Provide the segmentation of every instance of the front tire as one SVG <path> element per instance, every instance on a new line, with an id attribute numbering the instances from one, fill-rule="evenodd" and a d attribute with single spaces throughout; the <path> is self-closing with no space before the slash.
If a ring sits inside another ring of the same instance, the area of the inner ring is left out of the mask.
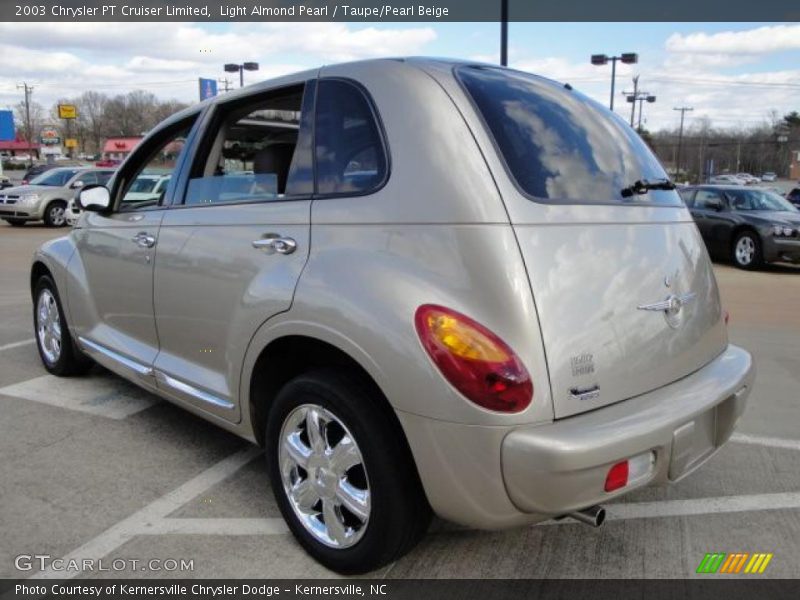
<path id="1" fill-rule="evenodd" d="M 83 374 L 91 367 L 92 361 L 77 348 L 73 341 L 68 328 L 56 287 L 52 279 L 45 275 L 38 280 L 34 289 L 34 305 L 33 316 L 37 347 L 42 362 L 47 371 L 58 376 L 65 376 Z"/>
<path id="2" fill-rule="evenodd" d="M 61 200 L 56 200 L 47 205 L 45 210 L 43 219 L 46 226 L 51 227 L 62 227 L 66 225 L 66 203 Z"/>
<path id="3" fill-rule="evenodd" d="M 430 524 L 431 512 L 404 438 L 373 387 L 357 374 L 330 370 L 321 370 L 299 376 L 288 383 L 279 393 L 271 409 L 266 428 L 267 461 L 272 488 L 283 516 L 295 537 L 305 550 L 326 567 L 343 574 L 358 574 L 376 569 L 402 556 L 418 542 Z"/>
<path id="4" fill-rule="evenodd" d="M 743 231 L 736 236 L 732 245 L 731 256 L 733 263 L 739 268 L 747 270 L 756 270 L 763 266 L 763 257 L 762 246 L 760 238 L 755 232 L 749 231 Z"/>

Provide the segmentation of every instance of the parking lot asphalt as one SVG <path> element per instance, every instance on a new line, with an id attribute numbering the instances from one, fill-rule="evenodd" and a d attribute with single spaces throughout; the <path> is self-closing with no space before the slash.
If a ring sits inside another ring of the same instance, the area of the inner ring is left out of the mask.
<path id="1" fill-rule="evenodd" d="M 56 576 L 107 577 L 334 577 L 305 554 L 287 532 L 272 496 L 262 454 L 249 444 L 97 368 L 84 378 L 58 380 L 45 374 L 33 343 L 28 268 L 31 252 L 43 241 L 67 233 L 33 225 L 15 228 L 0 224 L 0 479 L 0 577 Z M 609 519 L 602 528 L 594 530 L 569 519 L 501 532 L 479 532 L 436 521 L 420 545 L 405 557 L 373 574 L 377 577 L 692 578 L 706 552 L 762 552 L 774 555 L 762 577 L 800 578 L 800 267 L 778 265 L 753 274 L 717 263 L 716 270 L 724 305 L 731 313 L 730 339 L 754 353 L 758 367 L 757 382 L 736 436 L 706 466 L 671 488 L 646 488 L 608 505 Z M 103 560 L 107 567 L 117 558 L 143 561 L 118 572 L 54 573 L 16 570 L 15 559 L 20 554 Z M 192 561 L 192 571 L 150 570 L 141 569 L 151 559 Z"/>

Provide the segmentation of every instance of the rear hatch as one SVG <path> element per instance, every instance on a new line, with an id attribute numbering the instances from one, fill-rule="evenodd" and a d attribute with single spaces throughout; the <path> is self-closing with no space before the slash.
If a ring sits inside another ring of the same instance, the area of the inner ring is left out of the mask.
<path id="1" fill-rule="evenodd" d="M 670 188 L 665 171 L 640 137 L 626 122 L 595 102 L 565 86 L 527 74 L 490 67 L 460 67 L 456 73 L 479 116 L 488 139 L 495 148 L 499 184 L 525 262 L 539 316 L 549 371 L 556 419 L 635 397 L 689 375 L 718 356 L 728 344 L 715 278 L 702 239 L 676 191 Z"/>

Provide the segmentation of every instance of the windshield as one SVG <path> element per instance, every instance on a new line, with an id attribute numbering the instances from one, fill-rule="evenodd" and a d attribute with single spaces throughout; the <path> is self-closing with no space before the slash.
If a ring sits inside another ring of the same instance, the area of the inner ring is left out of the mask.
<path id="1" fill-rule="evenodd" d="M 765 190 L 729 190 L 725 192 L 729 198 L 731 209 L 737 211 L 783 211 L 798 212 L 798 210 L 789 202 L 780 196 L 772 192 Z"/>
<path id="2" fill-rule="evenodd" d="M 30 181 L 30 185 L 39 185 L 60 187 L 65 185 L 80 169 L 67 169 L 63 170 L 57 169 L 44 172 Z"/>
<path id="3" fill-rule="evenodd" d="M 555 82 L 525 73 L 491 67 L 461 67 L 456 72 L 483 118 L 513 178 L 525 194 L 537 200 L 549 202 L 681 205 L 681 200 L 674 190 L 652 190 L 624 196 L 622 192 L 638 181 L 650 182 L 667 180 L 667 175 L 656 158 L 635 131 L 623 120 L 586 96 Z"/>
<path id="4" fill-rule="evenodd" d="M 155 187 L 158 180 L 157 178 L 144 177 L 140 177 L 135 180 L 132 184 L 127 193 L 135 192 L 133 193 L 149 193 L 153 191 Z"/>

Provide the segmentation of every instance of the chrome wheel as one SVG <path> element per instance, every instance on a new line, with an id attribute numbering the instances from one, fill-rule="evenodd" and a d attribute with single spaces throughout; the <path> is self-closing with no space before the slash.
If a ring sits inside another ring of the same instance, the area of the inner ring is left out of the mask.
<path id="1" fill-rule="evenodd" d="M 49 364 L 55 364 L 59 360 L 61 353 L 62 338 L 60 317 L 57 304 L 55 298 L 49 289 L 44 289 L 40 294 L 37 303 L 37 335 L 38 343 L 44 357 Z"/>
<path id="2" fill-rule="evenodd" d="M 738 263 L 744 266 L 749 265 L 753 261 L 756 251 L 755 241 L 750 236 L 743 236 L 738 241 L 735 248 L 735 255 Z"/>
<path id="3" fill-rule="evenodd" d="M 48 212 L 49 218 L 49 222 L 52 226 L 59 227 L 63 226 L 66 222 L 66 215 L 64 206 L 60 204 L 56 204 L 50 208 Z"/>
<path id="4" fill-rule="evenodd" d="M 371 497 L 367 475 L 362 454 L 353 436 L 341 420 L 328 410 L 319 405 L 305 404 L 294 409 L 284 420 L 279 440 L 279 465 L 284 492 L 295 514 L 308 532 L 318 541 L 330 547 L 341 549 L 353 546 L 361 539 L 367 529 L 371 508 Z"/>

